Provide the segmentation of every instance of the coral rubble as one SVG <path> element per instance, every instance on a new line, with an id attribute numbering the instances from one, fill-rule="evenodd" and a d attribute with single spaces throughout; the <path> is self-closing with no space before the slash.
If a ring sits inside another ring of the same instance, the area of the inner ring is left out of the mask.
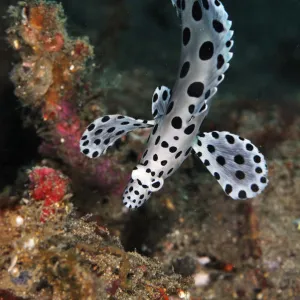
<path id="1" fill-rule="evenodd" d="M 0 279 L 0 296 L 1 290 L 7 294 L 10 289 L 14 295 L 28 299 L 107 299 L 160 299 L 161 292 L 165 295 L 177 295 L 187 289 L 190 283 L 189 279 L 182 279 L 180 275 L 166 275 L 162 270 L 161 264 L 156 260 L 143 257 L 135 252 L 125 252 L 117 238 L 111 235 L 106 228 L 85 218 L 75 218 L 72 212 L 72 207 L 66 198 L 63 205 L 56 207 L 56 211 L 41 225 L 40 216 L 42 205 L 35 199 L 43 196 L 46 189 L 32 192 L 29 199 L 23 199 L 21 204 L 11 210 L 3 210 L 0 219 L 1 234 L 0 239 L 1 264 Z M 47 183 L 45 179 L 42 188 Z M 36 176 L 29 173 L 29 177 Z M 50 194 L 54 197 L 52 189 Z M 35 168 L 35 172 L 40 169 Z"/>

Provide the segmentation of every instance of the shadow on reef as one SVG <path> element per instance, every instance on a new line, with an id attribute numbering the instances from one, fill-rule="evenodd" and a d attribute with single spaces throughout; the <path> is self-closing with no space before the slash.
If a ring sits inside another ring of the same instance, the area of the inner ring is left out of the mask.
<path id="1" fill-rule="evenodd" d="M 157 247 L 157 243 L 164 239 L 165 237 L 170 231 L 177 219 L 177 214 L 174 213 L 165 209 L 161 209 L 159 213 L 149 205 L 145 205 L 137 210 L 132 212 L 130 218 L 126 223 L 123 230 L 121 237 L 121 242 L 124 247 L 125 251 L 136 251 L 141 254 L 148 256 L 151 256 Z"/>

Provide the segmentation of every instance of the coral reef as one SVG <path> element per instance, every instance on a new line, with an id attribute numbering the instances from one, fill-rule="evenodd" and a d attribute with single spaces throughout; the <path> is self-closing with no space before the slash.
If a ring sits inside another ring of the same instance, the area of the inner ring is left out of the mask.
<path id="1" fill-rule="evenodd" d="M 49 196 L 62 196 L 53 193 L 53 188 L 49 193 L 45 187 L 44 173 L 47 173 L 46 178 L 59 176 L 50 168 L 36 168 L 28 174 L 30 178 L 38 176 L 34 181 L 42 180 L 43 184 L 39 189 L 29 193 L 32 197 L 28 199 L 23 198 L 22 203 L 12 210 L 5 210 L 1 212 L 0 224 L 1 228 L 0 247 L 1 255 L 0 262 L 1 266 L 0 279 L 0 297 L 8 297 L 9 290 L 13 291 L 14 295 L 26 299 L 121 299 L 161 299 L 161 295 L 182 295 L 191 283 L 189 279 L 182 279 L 180 275 L 166 275 L 162 270 L 161 264 L 156 260 L 143 257 L 135 252 L 125 252 L 117 238 L 111 235 L 105 227 L 89 220 L 88 216 L 84 218 L 74 218 L 72 211 L 72 205 L 65 199 L 65 204 L 55 208 L 57 212 L 48 217 L 41 227 L 40 218 L 41 203 L 35 199 L 44 198 L 44 191 Z M 37 174 L 43 170 L 43 174 Z"/>
<path id="2" fill-rule="evenodd" d="M 128 176 L 121 168 L 117 158 L 102 158 L 97 163 L 86 160 L 79 152 L 78 145 L 82 131 L 90 120 L 105 109 L 98 103 L 88 100 L 95 97 L 92 93 L 91 84 L 88 80 L 89 72 L 92 68 L 87 64 L 93 57 L 93 49 L 86 38 L 73 38 L 68 35 L 65 29 L 65 19 L 61 5 L 44 1 L 29 1 L 20 3 L 16 6 L 11 6 L 8 12 L 13 25 L 7 29 L 8 41 L 13 48 L 20 54 L 21 62 L 16 64 L 11 74 L 11 78 L 16 87 L 15 93 L 24 105 L 28 106 L 34 111 L 41 111 L 43 121 L 33 117 L 33 113 L 27 118 L 28 122 L 38 126 L 40 135 L 43 141 L 40 150 L 41 154 L 55 159 L 59 158 L 70 167 L 68 174 L 80 173 L 90 175 L 83 177 L 93 185 L 119 195 L 123 189 L 122 185 Z"/>
<path id="3" fill-rule="evenodd" d="M 69 183 L 69 179 L 65 177 L 62 173 L 51 168 L 45 167 L 36 167 L 28 172 L 28 176 L 30 181 L 29 190 L 30 195 L 33 199 L 38 201 L 43 199 L 43 206 L 40 218 L 40 222 L 45 222 L 49 217 L 51 215 L 55 213 L 55 209 L 59 207 L 60 203 L 66 198 Z"/>
<path id="4" fill-rule="evenodd" d="M 16 87 L 15 93 L 26 105 L 42 106 L 44 120 L 55 119 L 57 111 L 61 109 L 60 102 L 63 99 L 70 99 L 76 91 L 75 86 L 80 83 L 80 73 L 85 67 L 86 60 L 92 57 L 93 53 L 92 47 L 83 39 L 73 39 L 69 37 L 65 29 L 62 7 L 48 2 L 41 1 L 35 3 L 33 2 L 23 3 L 16 7 L 11 7 L 9 12 L 14 21 L 14 25 L 7 30 L 9 43 L 13 46 L 15 50 L 19 51 L 22 61 L 13 68 L 11 78 Z"/>

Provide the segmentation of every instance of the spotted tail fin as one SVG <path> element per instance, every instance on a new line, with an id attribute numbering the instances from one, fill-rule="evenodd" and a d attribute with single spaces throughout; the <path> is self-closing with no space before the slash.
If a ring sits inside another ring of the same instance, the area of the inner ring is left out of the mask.
<path id="1" fill-rule="evenodd" d="M 268 183 L 267 176 L 267 169 L 264 157 L 254 145 L 248 140 L 227 132 L 215 132 L 203 133 L 197 136 L 197 140 L 193 146 L 194 151 L 210 172 L 217 180 L 227 195 L 236 200 L 241 199 L 252 198 L 262 192 Z"/>
<path id="2" fill-rule="evenodd" d="M 173 0 L 173 4 L 180 12 L 182 27 L 182 47 L 178 79 L 173 89 L 173 94 L 177 99 L 181 99 L 184 105 L 194 105 L 194 116 L 198 115 L 205 101 L 210 108 L 212 97 L 216 94 L 218 85 L 224 80 L 224 74 L 229 67 L 229 62 L 233 55 L 231 51 L 233 44 L 232 38 L 233 32 L 231 29 L 232 22 L 228 20 L 228 15 L 220 1 L 210 0 L 179 0 L 177 1 Z"/>

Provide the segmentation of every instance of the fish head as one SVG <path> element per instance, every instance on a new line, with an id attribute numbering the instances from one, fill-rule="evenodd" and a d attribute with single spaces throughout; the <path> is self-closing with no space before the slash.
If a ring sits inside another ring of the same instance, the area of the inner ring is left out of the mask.
<path id="1" fill-rule="evenodd" d="M 124 191 L 123 196 L 123 202 L 126 207 L 131 208 L 136 208 L 141 206 L 144 202 L 148 200 L 153 192 L 156 192 L 161 189 L 164 183 L 164 179 L 157 176 L 152 176 L 146 167 L 142 165 L 138 165 L 132 172 L 130 181 Z"/>

